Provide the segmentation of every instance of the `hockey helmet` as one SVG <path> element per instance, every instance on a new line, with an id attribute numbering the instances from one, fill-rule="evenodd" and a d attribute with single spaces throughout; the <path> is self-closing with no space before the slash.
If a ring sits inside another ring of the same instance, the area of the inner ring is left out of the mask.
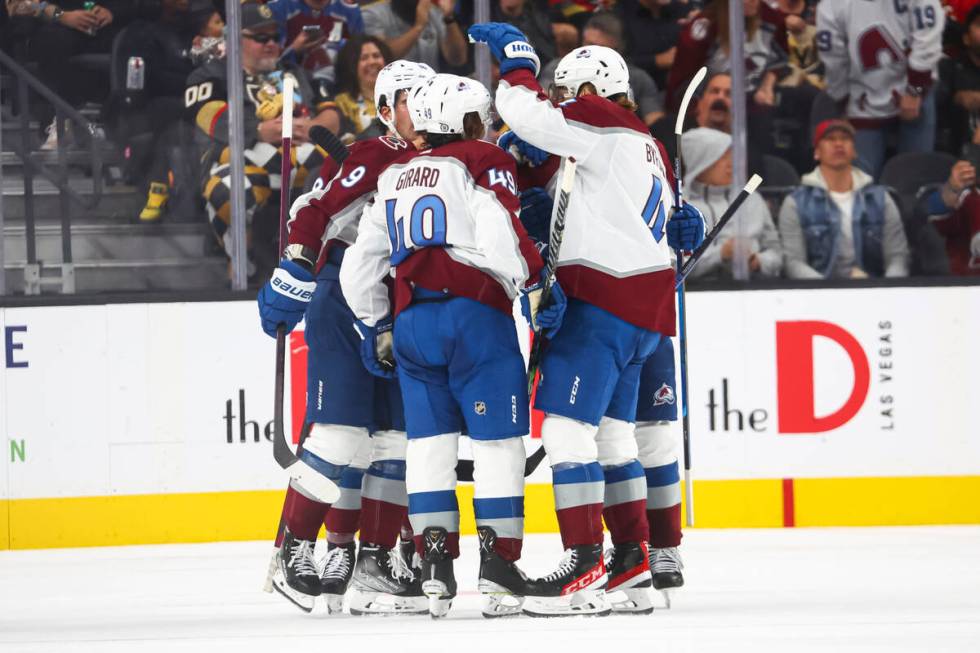
<path id="1" fill-rule="evenodd" d="M 408 100 L 408 108 L 416 130 L 436 134 L 464 134 L 464 117 L 471 112 L 477 112 L 484 125 L 490 121 L 491 94 L 479 81 L 451 74 L 437 74 L 411 90 Z"/>
<path id="2" fill-rule="evenodd" d="M 375 84 L 374 100 L 378 118 L 392 131 L 396 131 L 393 119 L 382 117 L 381 110 L 382 105 L 390 107 L 393 113 L 397 91 L 402 90 L 409 90 L 417 84 L 435 75 L 435 71 L 426 64 L 403 60 L 396 60 L 386 65 L 378 74 Z"/>
<path id="3" fill-rule="evenodd" d="M 567 88 L 568 97 L 575 97 L 583 83 L 592 83 L 601 97 L 608 97 L 622 93 L 631 94 L 628 67 L 621 55 L 613 49 L 604 46 L 590 45 L 574 49 L 562 58 L 555 69 L 554 78 L 554 86 Z"/>

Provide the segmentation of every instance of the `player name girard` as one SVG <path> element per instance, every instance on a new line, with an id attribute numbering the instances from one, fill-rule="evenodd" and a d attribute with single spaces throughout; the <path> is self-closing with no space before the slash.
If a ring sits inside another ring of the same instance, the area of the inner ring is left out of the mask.
<path id="1" fill-rule="evenodd" d="M 439 180 L 440 170 L 424 166 L 408 169 L 400 175 L 396 184 L 396 190 L 401 190 L 411 186 L 434 187 Z"/>

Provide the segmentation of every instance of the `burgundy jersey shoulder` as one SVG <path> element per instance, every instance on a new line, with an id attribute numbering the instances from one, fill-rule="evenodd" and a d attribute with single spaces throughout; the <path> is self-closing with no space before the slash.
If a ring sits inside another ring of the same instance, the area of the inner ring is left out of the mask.
<path id="1" fill-rule="evenodd" d="M 649 129 L 634 113 L 612 101 L 596 95 L 586 95 L 565 102 L 559 105 L 566 120 L 583 123 L 597 128 L 623 128 L 630 129 L 645 135 L 649 135 Z"/>

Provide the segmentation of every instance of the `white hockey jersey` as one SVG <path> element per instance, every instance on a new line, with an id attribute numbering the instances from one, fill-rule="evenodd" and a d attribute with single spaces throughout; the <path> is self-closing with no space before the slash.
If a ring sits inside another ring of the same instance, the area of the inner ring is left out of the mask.
<path id="1" fill-rule="evenodd" d="M 410 305 L 415 287 L 476 300 L 511 315 L 514 299 L 529 280 L 537 281 L 542 267 L 541 258 L 518 218 L 520 203 L 516 193 L 514 158 L 492 143 L 469 141 L 459 141 L 420 153 L 385 170 L 379 177 L 374 201 L 364 209 L 355 243 L 347 249 L 340 273 L 341 289 L 354 315 L 369 325 Z M 390 304 L 388 290 L 383 281 L 394 267 L 394 308 Z"/>
<path id="2" fill-rule="evenodd" d="M 674 200 L 663 149 L 633 112 L 599 96 L 586 96 L 554 106 L 530 72 L 522 69 L 505 74 L 498 85 L 495 102 L 498 112 L 512 130 L 525 141 L 555 155 L 575 158 L 578 164 L 566 214 L 566 221 L 556 275 L 567 295 L 602 308 L 632 324 L 667 335 L 675 334 L 674 275 L 664 227 Z"/>
<path id="3" fill-rule="evenodd" d="M 825 64 L 828 95 L 837 100 L 848 97 L 847 114 L 856 127 L 873 127 L 898 115 L 900 97 L 908 86 L 924 89 L 931 85 L 942 51 L 941 38 L 945 23 L 945 14 L 940 0 L 823 0 L 818 4 L 816 41 L 820 58 Z"/>

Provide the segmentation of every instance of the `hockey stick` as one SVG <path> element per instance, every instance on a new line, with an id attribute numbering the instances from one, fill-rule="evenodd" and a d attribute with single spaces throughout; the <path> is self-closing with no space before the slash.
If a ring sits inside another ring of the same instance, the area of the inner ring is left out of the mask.
<path id="1" fill-rule="evenodd" d="M 685 289 L 682 274 L 683 252 L 676 249 L 676 259 L 677 275 L 679 282 L 676 288 L 678 305 L 680 363 L 681 371 L 683 447 L 684 451 L 684 471 L 686 510 L 686 523 L 688 527 L 694 526 L 694 516 L 693 493 L 691 477 L 691 460 L 687 364 L 687 343 L 686 320 Z M 675 210 L 679 210 L 682 205 L 683 184 L 682 179 L 682 142 L 683 125 L 691 99 L 707 73 L 707 67 L 702 67 L 696 73 L 685 91 L 675 125 L 676 148 L 674 165 L 675 185 Z"/>
<path id="2" fill-rule="evenodd" d="M 720 218 L 715 226 L 702 243 L 692 254 L 684 264 L 677 276 L 676 286 L 679 287 L 700 261 L 710 245 L 719 235 L 721 231 L 734 215 L 747 198 L 756 190 L 763 180 L 759 175 L 753 174 L 749 180 Z"/>
<path id="3" fill-rule="evenodd" d="M 309 137 L 311 142 L 323 149 L 338 165 L 342 165 L 344 161 L 350 154 L 350 150 L 335 134 L 325 127 L 321 125 L 315 125 L 309 129 Z"/>
<path id="4" fill-rule="evenodd" d="M 577 163 L 573 157 L 564 158 L 555 204 L 554 203 L 547 264 L 548 272 L 538 305 L 540 309 L 545 307 L 550 297 L 552 287 L 555 282 L 558 258 L 563 235 L 568 204 L 573 184 Z M 537 333 L 529 356 L 528 371 L 528 395 L 532 392 L 539 367 L 543 334 Z"/>
<path id="5" fill-rule="evenodd" d="M 336 484 L 297 456 L 292 450 L 286 439 L 284 424 L 283 405 L 285 381 L 285 359 L 286 337 L 285 325 L 278 325 L 276 340 L 276 367 L 274 405 L 274 429 L 273 452 L 276 462 L 295 480 L 316 498 L 325 503 L 334 503 L 340 496 L 340 491 Z M 283 79 L 283 98 L 280 196 L 280 206 L 278 244 L 280 253 L 284 250 L 286 243 L 286 220 L 290 199 L 291 153 L 293 99 L 295 79 L 287 74 Z"/>
<path id="6" fill-rule="evenodd" d="M 456 470 L 457 480 L 464 482 L 472 482 L 474 479 L 474 460 L 462 459 L 457 462 Z M 545 450 L 543 446 L 539 446 L 531 455 L 526 457 L 524 472 L 524 477 L 530 476 L 536 469 L 542 461 L 545 454 Z"/>

